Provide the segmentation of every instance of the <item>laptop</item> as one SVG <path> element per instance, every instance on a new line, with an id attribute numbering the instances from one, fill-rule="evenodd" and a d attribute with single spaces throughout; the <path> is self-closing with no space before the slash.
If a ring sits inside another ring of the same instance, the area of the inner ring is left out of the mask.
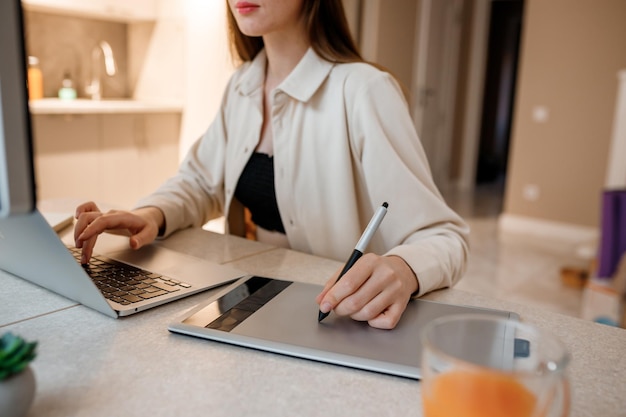
<path id="1" fill-rule="evenodd" d="M 231 282 L 244 274 L 239 270 L 172 251 L 153 244 L 138 251 L 129 250 L 127 239 L 103 234 L 96 249 L 105 249 L 92 259 L 90 266 L 83 267 L 36 207 L 36 194 L 30 118 L 26 85 L 26 61 L 24 46 L 21 0 L 3 0 L 0 4 L 0 116 L 0 269 L 24 279 L 112 317 L 125 316 Z"/>
<path id="2" fill-rule="evenodd" d="M 150 245 L 136 251 L 128 248 L 127 238 L 108 234 L 101 235 L 89 267 L 83 267 L 73 254 L 71 243 L 64 243 L 38 210 L 31 213 L 0 218 L 0 268 L 10 273 L 112 317 L 126 316 L 232 282 L 246 274 L 234 268 L 187 255 L 155 245 Z M 95 268 L 103 268 L 104 263 L 111 264 L 113 269 L 127 272 L 131 279 L 125 281 L 108 277 L 96 276 L 93 280 L 90 275 L 96 275 Z M 114 295 L 118 291 L 127 293 Z"/>
<path id="3" fill-rule="evenodd" d="M 393 330 L 372 329 L 366 322 L 358 322 L 346 317 L 339 317 L 332 313 L 320 323 L 318 319 L 319 306 L 315 302 L 315 297 L 322 290 L 322 286 L 255 276 L 245 276 L 182 316 L 168 326 L 170 332 L 311 360 L 414 379 L 419 379 L 421 375 L 421 348 L 420 333 L 425 324 L 438 317 L 454 314 L 484 314 L 519 321 L 519 316 L 514 312 L 468 306 L 454 305 L 420 299 L 410 301 L 400 321 Z M 503 326 L 501 334 L 493 334 L 493 350 L 471 354 L 479 360 L 486 354 L 494 361 L 494 353 L 501 355 L 501 361 L 512 361 L 516 354 L 514 337 Z"/>

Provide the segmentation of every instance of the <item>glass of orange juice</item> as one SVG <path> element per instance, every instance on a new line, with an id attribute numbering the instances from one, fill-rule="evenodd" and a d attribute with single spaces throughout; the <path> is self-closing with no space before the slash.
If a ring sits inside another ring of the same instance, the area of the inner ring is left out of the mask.
<path id="1" fill-rule="evenodd" d="M 421 385 L 424 417 L 539 417 L 568 416 L 570 403 L 569 386 L 566 371 L 570 356 L 563 343 L 554 336 L 533 326 L 509 319 L 483 315 L 453 315 L 435 319 L 426 326 L 421 335 L 423 343 Z"/>

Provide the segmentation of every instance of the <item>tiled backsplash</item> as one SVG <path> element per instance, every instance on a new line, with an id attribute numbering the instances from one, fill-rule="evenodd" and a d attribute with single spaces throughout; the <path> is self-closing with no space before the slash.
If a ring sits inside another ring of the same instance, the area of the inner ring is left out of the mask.
<path id="1" fill-rule="evenodd" d="M 79 97 L 83 98 L 88 97 L 84 87 L 89 84 L 92 70 L 92 50 L 102 39 L 111 45 L 117 68 L 116 76 L 111 77 L 105 76 L 103 60 L 99 60 L 102 70 L 102 78 L 103 98 L 127 98 L 131 96 L 131 89 L 128 79 L 128 55 L 127 50 L 128 26 L 123 23 L 30 11 L 25 11 L 26 54 L 38 57 L 44 80 L 44 97 L 56 97 L 65 73 L 70 73 Z"/>

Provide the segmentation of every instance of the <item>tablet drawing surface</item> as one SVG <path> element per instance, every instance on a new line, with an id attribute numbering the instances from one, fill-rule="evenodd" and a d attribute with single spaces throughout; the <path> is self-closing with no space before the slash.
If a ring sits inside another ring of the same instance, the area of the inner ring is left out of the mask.
<path id="1" fill-rule="evenodd" d="M 517 314 L 505 311 L 453 305 L 419 299 L 411 301 L 397 326 L 392 330 L 383 330 L 370 327 L 366 322 L 358 322 L 346 317 L 340 317 L 331 313 L 321 324 L 317 319 L 318 306 L 315 302 L 315 296 L 322 290 L 321 286 L 254 276 L 249 276 L 241 279 L 223 291 L 203 303 L 169 326 L 170 331 L 212 340 L 298 357 L 383 373 L 419 379 L 421 354 L 420 329 L 431 320 L 444 315 L 469 313 L 489 314 L 517 320 Z M 494 343 L 502 343 L 502 337 L 494 334 Z"/>

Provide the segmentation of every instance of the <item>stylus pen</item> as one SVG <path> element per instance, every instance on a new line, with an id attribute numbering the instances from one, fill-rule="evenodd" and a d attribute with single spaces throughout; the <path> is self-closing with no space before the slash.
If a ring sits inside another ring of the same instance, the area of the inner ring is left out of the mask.
<path id="1" fill-rule="evenodd" d="M 384 217 L 387 212 L 388 203 L 384 202 L 378 209 L 373 216 L 356 245 L 350 257 L 339 275 L 336 282 L 350 269 L 363 254 L 369 243 L 372 237 L 378 228 Z M 325 313 L 319 311 L 318 316 L 318 322 L 320 322 L 329 315 L 330 311 Z"/>

